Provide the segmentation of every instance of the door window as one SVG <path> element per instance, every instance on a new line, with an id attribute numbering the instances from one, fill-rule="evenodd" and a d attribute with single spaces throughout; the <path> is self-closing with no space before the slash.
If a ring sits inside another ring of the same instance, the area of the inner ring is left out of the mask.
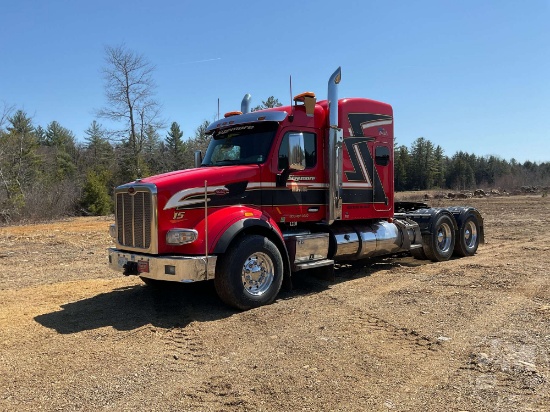
<path id="1" fill-rule="evenodd" d="M 299 133 L 303 133 L 304 137 L 305 152 L 306 164 L 306 169 L 310 169 L 316 166 L 316 136 L 314 133 L 304 132 L 298 132 Z M 281 170 L 288 168 L 288 143 L 289 135 L 296 132 L 287 132 L 284 136 L 281 143 L 278 154 L 278 169 Z"/>

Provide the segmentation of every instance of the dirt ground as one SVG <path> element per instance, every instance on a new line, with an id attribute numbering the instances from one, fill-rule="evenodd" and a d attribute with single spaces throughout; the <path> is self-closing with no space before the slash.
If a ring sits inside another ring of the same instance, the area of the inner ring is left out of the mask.
<path id="1" fill-rule="evenodd" d="M 105 249 L 112 244 L 108 234 L 109 218 L 78 218 L 56 223 L 0 228 L 0 411 L 50 410 L 189 411 L 550 411 L 550 299 L 549 280 L 550 246 L 548 242 L 550 198 L 537 195 L 445 201 L 447 205 L 470 204 L 479 208 L 485 218 L 486 242 L 474 257 L 433 264 L 403 256 L 372 261 L 363 266 L 339 267 L 336 281 L 332 283 L 307 275 L 294 276 L 294 290 L 282 292 L 275 304 L 242 313 L 228 308 L 219 301 L 211 283 L 177 285 L 162 291 L 152 290 L 135 277 L 125 277 L 107 269 Z"/>

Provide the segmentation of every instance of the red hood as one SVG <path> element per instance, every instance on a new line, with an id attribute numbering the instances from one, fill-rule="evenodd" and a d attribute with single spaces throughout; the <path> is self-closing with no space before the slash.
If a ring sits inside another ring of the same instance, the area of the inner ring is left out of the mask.
<path id="1" fill-rule="evenodd" d="M 232 183 L 257 181 L 259 177 L 258 171 L 259 165 L 231 165 L 233 166 L 209 167 L 204 167 L 184 170 L 171 172 L 142 179 L 142 183 L 149 183 L 154 184 L 157 188 L 157 192 L 159 205 L 162 209 L 171 197 L 178 192 L 187 189 L 200 188 L 204 188 L 206 181 L 209 188 L 216 186 L 224 186 Z"/>

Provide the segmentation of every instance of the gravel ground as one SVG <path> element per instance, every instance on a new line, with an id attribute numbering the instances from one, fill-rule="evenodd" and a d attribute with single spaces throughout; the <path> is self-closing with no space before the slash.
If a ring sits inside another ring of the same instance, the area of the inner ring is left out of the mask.
<path id="1" fill-rule="evenodd" d="M 212 284 L 175 285 L 160 291 L 151 290 L 134 277 L 127 278 L 107 269 L 105 249 L 110 246 L 108 218 L 80 218 L 46 224 L 0 228 L 0 411 L 46 410 L 257 411 L 550 411 L 550 314 L 548 222 L 550 199 L 539 195 L 459 200 L 479 208 L 485 218 L 486 242 L 474 257 L 430 264 L 404 256 L 369 261 L 362 265 L 338 267 L 336 281 L 331 283 L 308 275 L 295 276 L 293 291 L 283 291 L 275 304 L 242 313 L 226 307 L 218 300 Z"/>

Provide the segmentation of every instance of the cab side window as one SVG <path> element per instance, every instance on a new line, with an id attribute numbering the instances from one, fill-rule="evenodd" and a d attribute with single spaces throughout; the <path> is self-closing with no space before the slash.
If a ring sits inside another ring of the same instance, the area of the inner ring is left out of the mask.
<path id="1" fill-rule="evenodd" d="M 314 133 L 302 132 L 304 136 L 305 153 L 306 163 L 306 169 L 314 168 L 316 164 L 316 158 L 317 154 L 316 147 L 316 136 Z M 284 136 L 281 143 L 279 150 L 278 157 L 278 169 L 281 170 L 288 168 L 288 138 L 289 134 L 297 132 L 287 132 Z"/>
<path id="2" fill-rule="evenodd" d="M 375 150 L 375 161 L 377 165 L 383 166 L 387 166 L 390 162 L 390 152 L 388 147 L 384 146 L 377 146 Z"/>

